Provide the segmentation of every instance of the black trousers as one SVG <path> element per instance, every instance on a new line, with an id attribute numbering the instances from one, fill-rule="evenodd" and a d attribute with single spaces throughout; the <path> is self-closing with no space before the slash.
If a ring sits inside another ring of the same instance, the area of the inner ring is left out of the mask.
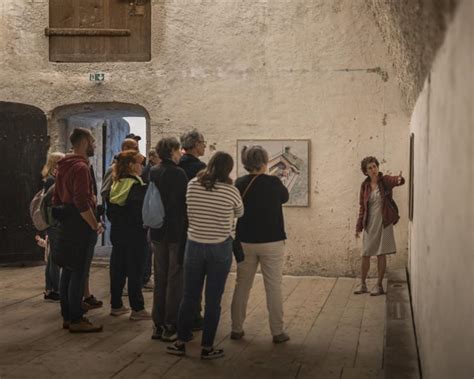
<path id="1" fill-rule="evenodd" d="M 144 229 L 132 228 L 116 228 L 112 225 L 111 231 L 112 251 L 110 262 L 111 308 L 120 308 L 123 306 L 122 297 L 123 288 L 128 277 L 128 294 L 130 306 L 133 311 L 139 311 L 144 309 L 144 300 L 142 292 L 143 277 L 145 269 L 147 250 L 146 232 Z"/>

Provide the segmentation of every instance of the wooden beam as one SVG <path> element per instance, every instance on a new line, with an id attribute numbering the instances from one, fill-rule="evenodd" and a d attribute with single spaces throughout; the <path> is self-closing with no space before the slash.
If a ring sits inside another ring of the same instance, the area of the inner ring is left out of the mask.
<path id="1" fill-rule="evenodd" d="M 87 28 L 45 28 L 45 36 L 70 36 L 74 37 L 77 36 L 89 36 L 93 37 L 102 36 L 108 36 L 112 37 L 119 36 L 130 36 L 131 34 L 130 29 L 109 29 L 101 28 L 103 29 Z"/>

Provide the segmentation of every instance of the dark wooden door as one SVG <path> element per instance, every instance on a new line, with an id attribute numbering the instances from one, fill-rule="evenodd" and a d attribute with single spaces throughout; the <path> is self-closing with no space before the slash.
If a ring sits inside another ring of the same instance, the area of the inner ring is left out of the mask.
<path id="1" fill-rule="evenodd" d="M 46 30 L 49 40 L 50 61 L 63 62 L 90 62 L 113 61 L 149 61 L 151 57 L 151 0 L 49 0 L 49 26 Z"/>
<path id="2" fill-rule="evenodd" d="M 40 172 L 45 161 L 49 142 L 47 134 L 47 123 L 45 115 L 41 110 L 32 106 L 16 103 L 0 102 L 0 257 L 0 263 L 7 263 L 42 260 L 43 252 L 36 245 L 34 239 L 36 231 L 32 224 L 29 214 L 29 204 L 35 193 L 41 188 L 41 176 Z"/>

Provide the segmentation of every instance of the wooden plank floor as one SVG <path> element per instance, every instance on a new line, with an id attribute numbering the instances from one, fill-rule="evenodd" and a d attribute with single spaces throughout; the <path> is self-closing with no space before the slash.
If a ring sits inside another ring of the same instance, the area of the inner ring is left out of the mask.
<path id="1" fill-rule="evenodd" d="M 91 275 L 91 287 L 95 295 L 104 300 L 105 306 L 101 309 L 90 311 L 87 317 L 104 325 L 104 332 L 90 335 L 74 335 L 62 330 L 58 304 L 44 302 L 42 298 L 44 267 L 26 268 L 0 268 L 0 378 L 74 378 L 79 377 L 96 378 L 202 378 L 381 378 L 383 374 L 383 350 L 385 323 L 385 297 L 355 296 L 352 292 L 357 280 L 344 278 L 298 277 L 284 277 L 285 323 L 291 339 L 287 344 L 273 345 L 270 336 L 262 277 L 258 274 L 250 298 L 245 328 L 246 336 L 240 341 L 230 341 L 230 306 L 235 280 L 234 273 L 229 278 L 222 304 L 222 316 L 215 343 L 225 349 L 226 357 L 205 363 L 199 359 L 200 332 L 196 336 L 195 341 L 188 345 L 188 356 L 184 358 L 165 355 L 165 343 L 151 340 L 151 322 L 132 322 L 125 316 L 117 318 L 109 316 L 109 281 L 107 268 L 93 267 Z M 151 310 L 152 293 L 145 293 L 146 307 Z"/>

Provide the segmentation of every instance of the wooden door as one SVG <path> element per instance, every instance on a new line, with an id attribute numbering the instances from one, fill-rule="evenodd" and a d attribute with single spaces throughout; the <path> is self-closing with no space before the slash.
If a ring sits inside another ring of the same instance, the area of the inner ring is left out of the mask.
<path id="1" fill-rule="evenodd" d="M 89 62 L 112 61 L 149 61 L 151 57 L 151 0 L 50 0 L 49 8 L 50 12 L 49 28 L 45 29 L 49 39 L 50 61 L 61 62 Z"/>
<path id="2" fill-rule="evenodd" d="M 0 263 L 7 263 L 42 260 L 44 256 L 44 251 L 37 247 L 34 238 L 37 231 L 32 224 L 29 213 L 29 204 L 34 195 L 42 186 L 40 171 L 45 163 L 49 142 L 47 134 L 47 123 L 45 115 L 40 109 L 28 105 L 6 102 L 0 102 L 0 239 Z"/>

